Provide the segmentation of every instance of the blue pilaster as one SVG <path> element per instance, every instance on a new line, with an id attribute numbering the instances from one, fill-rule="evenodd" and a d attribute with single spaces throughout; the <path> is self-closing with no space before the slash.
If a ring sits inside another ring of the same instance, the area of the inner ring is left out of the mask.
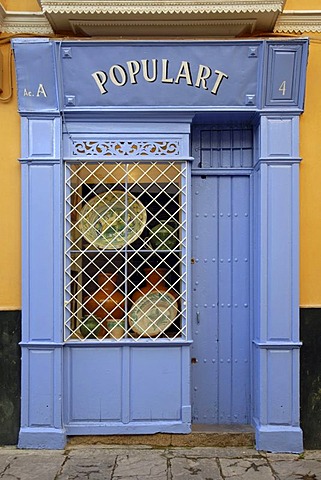
<path id="1" fill-rule="evenodd" d="M 60 117 L 47 115 L 22 118 L 22 151 L 21 166 L 22 170 L 23 266 L 22 278 L 23 294 L 23 325 L 21 346 L 22 350 L 22 401 L 21 424 L 19 443 L 19 448 L 48 448 L 57 449 L 64 448 L 66 437 L 62 422 L 62 309 L 63 301 L 61 285 L 62 269 L 62 230 L 60 144 Z"/>
<path id="2" fill-rule="evenodd" d="M 299 276 L 298 245 L 299 235 L 298 220 L 299 198 L 299 157 L 298 140 L 299 119 L 298 115 L 282 114 L 268 114 L 261 117 L 257 130 L 258 159 L 254 172 L 254 273 L 253 297 L 254 303 L 253 350 L 253 385 L 254 413 L 253 417 L 256 430 L 256 445 L 258 449 L 279 452 L 301 452 L 303 448 L 302 433 L 299 422 L 299 297 L 298 290 Z"/>

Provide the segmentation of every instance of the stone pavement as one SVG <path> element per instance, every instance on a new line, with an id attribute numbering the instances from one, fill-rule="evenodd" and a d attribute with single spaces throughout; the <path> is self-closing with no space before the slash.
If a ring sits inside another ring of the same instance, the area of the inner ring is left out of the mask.
<path id="1" fill-rule="evenodd" d="M 245 479 L 250 480 L 321 480 L 321 451 L 307 451 L 302 455 L 282 454 L 273 454 L 257 451 L 251 448 L 229 447 L 222 448 L 212 447 L 198 447 L 188 448 L 172 447 L 160 448 L 140 446 L 81 446 L 69 447 L 65 451 L 31 450 L 19 450 L 13 447 L 0 447 L 0 480 L 7 480 L 155 480 L 241 480 Z"/>

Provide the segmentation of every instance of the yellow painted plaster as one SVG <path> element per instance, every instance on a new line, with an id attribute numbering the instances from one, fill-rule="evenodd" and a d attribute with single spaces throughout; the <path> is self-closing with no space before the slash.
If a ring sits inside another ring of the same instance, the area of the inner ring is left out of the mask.
<path id="1" fill-rule="evenodd" d="M 37 1 L 38 0 L 6 0 L 6 5 L 2 5 L 9 11 L 41 11 L 41 9 Z"/>
<path id="2" fill-rule="evenodd" d="M 285 5 L 285 9 L 288 10 L 309 10 L 307 9 L 314 10 L 321 10 L 321 0 L 287 0 Z"/>
<path id="3" fill-rule="evenodd" d="M 310 40 L 310 48 L 307 75 L 307 84 L 305 106 L 305 111 L 300 120 L 300 154 L 303 158 L 300 168 L 300 305 L 314 307 L 321 306 L 321 104 L 320 85 L 321 59 L 321 35 L 314 34 Z M 1 123 L 0 136 L 1 143 L 0 156 L 1 167 L 0 184 L 0 217 L 1 221 L 0 278 L 0 310 L 21 308 L 21 256 L 20 223 L 21 219 L 20 196 L 20 168 L 18 160 L 20 153 L 20 121 L 17 109 L 16 89 L 14 88 L 13 97 L 8 103 L 0 103 L 1 115 Z M 4 77 L 4 92 L 0 95 L 7 96 L 9 92 L 9 88 L 6 63 L 5 62 Z M 0 45 L 6 62 L 9 54 L 9 45 Z M 288 0 L 287 7 L 289 3 L 292 9 L 300 3 L 295 0 Z M 317 8 L 314 1 L 306 4 L 314 3 L 311 8 Z"/>
<path id="4" fill-rule="evenodd" d="M 20 153 L 20 120 L 17 110 L 16 89 L 14 86 L 12 99 L 6 103 L 0 102 L 1 119 L 0 140 L 1 144 L 0 155 L 1 174 L 0 177 L 0 215 L 1 223 L 0 227 L 1 237 L 0 260 L 0 310 L 4 310 L 17 309 L 21 308 L 21 242 L 20 238 L 21 234 L 20 225 L 21 220 L 20 197 L 20 166 L 18 160 Z M 10 94 L 10 83 L 8 80 L 8 59 L 11 52 L 9 44 L 0 46 L 4 61 L 4 75 L 3 92 L 0 97 L 8 97 Z M 16 76 L 13 70 L 13 81 Z"/>
<path id="5" fill-rule="evenodd" d="M 303 159 L 300 168 L 301 201 L 300 222 L 301 229 L 300 240 L 300 251 L 301 255 L 300 270 L 300 302 L 302 306 L 321 306 L 321 102 L 319 72 L 321 71 L 321 36 L 314 35 L 311 39 L 307 73 L 307 82 L 305 106 L 305 111 L 301 118 L 300 125 L 300 153 Z"/>

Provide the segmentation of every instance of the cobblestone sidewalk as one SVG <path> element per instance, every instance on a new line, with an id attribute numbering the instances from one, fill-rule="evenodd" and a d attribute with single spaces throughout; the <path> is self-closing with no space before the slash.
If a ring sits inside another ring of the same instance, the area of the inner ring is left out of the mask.
<path id="1" fill-rule="evenodd" d="M 77 446 L 64 451 L 32 450 L 18 450 L 14 448 L 6 447 L 0 448 L 0 480 L 7 480 L 176 480 L 246 480 L 321 480 L 321 451 L 308 451 L 301 455 L 279 454 L 271 454 L 257 451 L 250 448 L 162 448 L 140 447 L 102 446 Z"/>

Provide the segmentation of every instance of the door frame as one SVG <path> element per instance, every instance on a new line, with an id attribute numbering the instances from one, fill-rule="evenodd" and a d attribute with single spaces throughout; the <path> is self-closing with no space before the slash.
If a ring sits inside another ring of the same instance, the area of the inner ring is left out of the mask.
<path id="1" fill-rule="evenodd" d="M 152 121 L 158 120 L 164 131 L 170 131 L 165 124 L 181 123 L 189 130 L 193 117 L 210 118 L 212 122 L 223 117 L 234 123 L 246 119 L 253 124 L 255 150 L 253 172 L 253 278 L 252 391 L 253 403 L 252 420 L 256 433 L 256 447 L 261 450 L 284 452 L 302 452 L 303 446 L 299 412 L 299 259 L 299 117 L 303 110 L 304 91 L 308 44 L 307 39 L 247 40 L 216 42 L 173 42 L 181 48 L 193 48 L 198 56 L 201 46 L 224 49 L 235 55 L 236 64 L 231 66 L 231 77 L 238 87 L 230 90 L 227 79 L 216 98 L 205 88 L 194 91 L 203 94 L 212 102 L 193 104 L 190 86 L 179 82 L 169 85 L 168 104 L 158 104 L 159 98 L 141 94 L 142 104 L 134 104 L 136 84 L 123 105 L 107 105 L 100 99 L 99 106 L 92 104 L 92 91 L 88 87 L 91 70 L 81 67 L 81 73 L 87 78 L 74 93 L 73 77 L 63 76 L 63 65 L 72 68 L 71 50 L 81 42 L 65 42 L 62 50 L 60 41 L 28 38 L 14 40 L 18 80 L 19 111 L 21 116 L 22 235 L 22 410 L 19 448 L 64 448 L 66 437 L 63 414 L 64 348 L 62 330 L 63 289 L 62 246 L 63 231 L 62 224 L 62 167 L 63 137 L 68 138 L 68 121 L 105 124 L 106 118 L 117 126 L 126 119 L 129 134 L 134 125 L 147 131 Z M 24 94 L 29 83 L 37 90 L 40 72 L 45 74 L 47 95 L 38 97 Z M 168 43 L 130 42 L 130 45 L 168 49 Z M 176 91 L 173 87 L 183 88 L 181 104 L 171 103 Z M 89 46 L 96 49 L 99 42 L 83 42 L 81 55 L 87 55 Z M 280 79 L 290 86 L 285 96 L 279 87 Z M 242 61 L 247 61 L 242 78 L 237 70 Z M 189 134 L 183 142 L 189 158 Z M 86 106 L 77 106 L 77 91 Z M 35 68 L 29 59 L 42 58 Z M 120 44 L 113 42 L 107 48 L 118 48 Z M 184 394 L 190 385 L 184 383 Z"/>

